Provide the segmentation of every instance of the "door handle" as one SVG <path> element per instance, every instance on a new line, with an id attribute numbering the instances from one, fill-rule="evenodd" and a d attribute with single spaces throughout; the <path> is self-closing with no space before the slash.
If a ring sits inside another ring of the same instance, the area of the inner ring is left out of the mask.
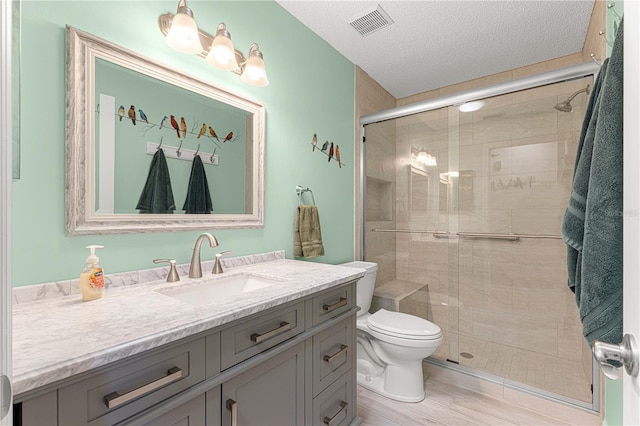
<path id="1" fill-rule="evenodd" d="M 238 405 L 236 401 L 232 399 L 228 399 L 226 402 L 226 407 L 230 412 L 231 410 L 231 426 L 237 426 L 238 422 Z"/>
<path id="2" fill-rule="evenodd" d="M 598 362 L 604 374 L 611 379 L 615 380 L 619 378 L 619 373 L 617 368 L 608 363 L 608 361 L 616 361 L 624 365 L 626 371 L 630 376 L 634 377 L 638 376 L 639 369 L 638 354 L 638 350 L 636 342 L 633 336 L 629 334 L 625 334 L 620 344 L 612 344 L 596 341 L 592 342 L 592 351 L 595 358 Z"/>

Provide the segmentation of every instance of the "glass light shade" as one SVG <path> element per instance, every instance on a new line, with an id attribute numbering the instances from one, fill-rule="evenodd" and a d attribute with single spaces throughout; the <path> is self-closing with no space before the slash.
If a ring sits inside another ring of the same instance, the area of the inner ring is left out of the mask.
<path id="1" fill-rule="evenodd" d="M 459 111 L 464 112 L 470 112 L 475 111 L 480 109 L 485 105 L 485 101 L 471 101 L 473 102 L 468 102 L 463 104 L 458 107 Z"/>
<path id="2" fill-rule="evenodd" d="M 245 83 L 257 86 L 265 86 L 269 84 L 266 74 L 265 66 L 262 54 L 257 48 L 252 47 L 249 53 L 249 57 L 245 65 L 241 78 Z"/>
<path id="3" fill-rule="evenodd" d="M 424 151 L 419 151 L 415 158 L 416 161 L 421 163 L 427 166 L 437 166 L 437 162 L 436 157 Z"/>
<path id="4" fill-rule="evenodd" d="M 178 13 L 173 17 L 170 30 L 165 38 L 166 43 L 171 47 L 183 53 L 196 54 L 200 53 L 204 50 L 201 45 L 196 23 L 190 10 L 185 6 L 178 8 Z"/>
<path id="5" fill-rule="evenodd" d="M 235 49 L 230 35 L 223 22 L 218 27 L 216 35 L 212 43 L 208 55 L 207 53 L 206 61 L 210 64 L 224 70 L 231 71 L 238 69 L 239 66 L 236 60 Z"/>

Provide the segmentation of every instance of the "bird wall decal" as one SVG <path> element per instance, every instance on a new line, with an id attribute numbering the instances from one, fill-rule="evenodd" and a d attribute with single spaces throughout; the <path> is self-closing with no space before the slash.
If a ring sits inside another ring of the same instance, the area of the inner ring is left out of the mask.
<path id="1" fill-rule="evenodd" d="M 131 120 L 134 126 L 135 124 L 136 126 L 136 113 L 134 105 L 131 105 L 128 111 L 128 116 Z"/>
<path id="2" fill-rule="evenodd" d="M 125 113 L 125 107 L 122 105 L 121 105 L 118 110 L 119 119 L 121 122 L 123 118 Z"/>
<path id="3" fill-rule="evenodd" d="M 170 117 L 170 121 L 172 126 L 176 131 L 177 133 L 177 137 L 180 138 L 180 132 L 178 124 L 173 114 Z"/>
<path id="4" fill-rule="evenodd" d="M 315 151 L 317 144 L 317 136 L 314 132 L 314 135 L 312 139 L 312 144 L 313 148 L 312 151 Z"/>
<path id="5" fill-rule="evenodd" d="M 328 162 L 330 162 L 333 157 L 334 153 L 334 145 L 332 141 L 331 144 L 329 152 Z"/>
<path id="6" fill-rule="evenodd" d="M 180 125 L 183 133 L 183 137 L 186 138 L 187 130 L 186 122 L 185 121 L 184 117 L 181 117 Z"/>
<path id="7" fill-rule="evenodd" d="M 204 122 L 197 137 L 198 139 L 203 135 L 205 134 L 207 127 L 205 123 Z"/>
<path id="8" fill-rule="evenodd" d="M 335 150 L 335 157 L 338 162 L 340 168 L 342 167 L 341 164 L 341 160 L 340 156 L 339 147 L 340 146 L 336 145 Z"/>
<path id="9" fill-rule="evenodd" d="M 148 120 L 146 115 L 142 109 L 139 109 L 138 112 L 139 112 L 140 120 L 141 120 L 148 124 Z"/>
<path id="10" fill-rule="evenodd" d="M 224 143 L 232 139 L 233 137 L 233 132 L 229 132 L 227 136 L 225 138 L 223 142 Z"/>
<path id="11" fill-rule="evenodd" d="M 168 118 L 167 116 L 164 116 L 162 120 L 161 119 L 160 128 L 158 129 L 162 129 L 165 125 Z"/>
<path id="12" fill-rule="evenodd" d="M 321 149 L 321 152 L 325 152 L 325 154 L 329 145 L 329 142 L 327 141 L 326 140 Z"/>
<path id="13" fill-rule="evenodd" d="M 208 127 L 210 135 L 214 138 L 219 142 L 219 139 L 217 135 L 212 127 Z"/>

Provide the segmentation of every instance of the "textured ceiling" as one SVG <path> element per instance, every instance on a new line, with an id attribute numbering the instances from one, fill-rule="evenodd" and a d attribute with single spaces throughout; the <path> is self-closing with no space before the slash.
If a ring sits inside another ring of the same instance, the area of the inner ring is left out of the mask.
<path id="1" fill-rule="evenodd" d="M 584 41 L 594 1 L 570 0 L 531 1 L 527 0 L 495 1 L 478 0 L 470 1 L 354 1 L 276 0 L 279 4 L 353 63 L 359 66 L 395 97 L 399 98 L 581 51 Z M 395 23 L 363 37 L 348 22 L 354 18 L 380 4 Z"/>

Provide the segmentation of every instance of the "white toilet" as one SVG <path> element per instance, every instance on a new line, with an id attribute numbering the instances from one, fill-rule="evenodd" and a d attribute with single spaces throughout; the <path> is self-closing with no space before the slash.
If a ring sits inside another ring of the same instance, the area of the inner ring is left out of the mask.
<path id="1" fill-rule="evenodd" d="M 357 304 L 361 309 L 357 315 L 357 383 L 362 386 L 384 396 L 403 402 L 418 402 L 424 399 L 424 381 L 421 361 L 432 354 L 442 341 L 442 330 L 435 324 L 424 319 L 403 313 L 389 311 L 382 309 L 372 314 L 368 312 L 372 301 L 378 264 L 369 262 L 351 262 L 341 265 L 366 270 L 366 275 L 357 283 Z"/>

